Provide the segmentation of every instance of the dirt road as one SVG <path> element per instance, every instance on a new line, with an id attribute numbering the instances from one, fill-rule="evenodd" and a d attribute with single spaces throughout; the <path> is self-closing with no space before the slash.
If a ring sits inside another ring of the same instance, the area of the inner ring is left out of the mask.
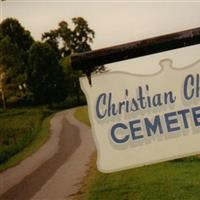
<path id="1" fill-rule="evenodd" d="M 89 128 L 75 119 L 73 115 L 74 109 L 69 110 L 57 113 L 51 120 L 51 129 L 52 133 L 50 138 L 47 143 L 34 154 L 15 167 L 11 168 L 0 174 L 0 200 L 26 200 L 30 199 L 45 200 L 52 200 L 71 199 L 75 193 L 80 189 L 80 182 L 85 175 L 90 157 L 94 150 L 94 146 L 91 133 Z"/>

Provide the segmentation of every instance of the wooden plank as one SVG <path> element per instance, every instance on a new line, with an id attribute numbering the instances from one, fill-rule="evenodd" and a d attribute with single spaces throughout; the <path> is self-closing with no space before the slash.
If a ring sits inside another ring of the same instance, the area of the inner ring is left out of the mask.
<path id="1" fill-rule="evenodd" d="M 199 44 L 200 42 L 200 27 L 196 28 L 178 32 L 169 34 L 155 37 L 143 40 L 128 43 L 114 46 L 97 50 L 87 52 L 73 55 L 71 57 L 71 62 L 72 68 L 76 70 L 91 71 L 95 66 L 99 66 L 115 62 L 134 58 L 143 56 L 157 53 L 165 51 L 184 47 L 192 45 Z"/>

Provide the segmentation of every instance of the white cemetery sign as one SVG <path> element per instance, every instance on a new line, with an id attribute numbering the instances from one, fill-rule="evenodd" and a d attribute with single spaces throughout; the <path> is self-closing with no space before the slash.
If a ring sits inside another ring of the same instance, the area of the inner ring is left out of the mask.
<path id="1" fill-rule="evenodd" d="M 93 135 L 97 149 L 97 165 L 99 170 L 107 173 L 136 167 L 196 154 L 200 151 L 200 61 L 195 62 L 189 66 L 179 69 L 173 67 L 173 63 L 171 59 L 160 60 L 161 70 L 157 73 L 149 75 L 141 75 L 122 72 L 107 72 L 100 74 L 92 75 L 92 86 L 90 86 L 86 77 L 80 78 L 81 87 L 87 98 L 89 115 Z"/>

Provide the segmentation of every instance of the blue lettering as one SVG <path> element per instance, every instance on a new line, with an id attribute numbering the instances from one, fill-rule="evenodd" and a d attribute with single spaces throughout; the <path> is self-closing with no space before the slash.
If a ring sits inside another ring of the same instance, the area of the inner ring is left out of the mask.
<path id="1" fill-rule="evenodd" d="M 183 121 L 184 125 L 185 128 L 189 128 L 187 119 L 186 114 L 190 112 L 189 109 L 186 109 L 178 111 L 178 114 L 182 116 Z"/>
<path id="2" fill-rule="evenodd" d="M 178 122 L 177 118 L 173 118 L 175 115 L 176 117 L 176 112 L 172 112 L 164 114 L 164 116 L 168 132 L 171 132 L 180 130 L 180 127 L 176 126 L 178 127 L 172 127 L 173 124 L 177 124 Z"/>
<path id="3" fill-rule="evenodd" d="M 192 113 L 195 125 L 196 126 L 200 126 L 200 121 L 199 120 L 200 116 L 200 112 L 199 112 L 200 110 L 200 106 L 192 108 Z"/>
<path id="4" fill-rule="evenodd" d="M 111 129 L 111 136 L 114 142 L 119 143 L 124 143 L 128 141 L 129 137 L 129 135 L 125 135 L 124 138 L 121 139 L 117 138 L 116 133 L 116 129 L 120 129 L 119 128 L 126 130 L 127 128 L 128 127 L 124 124 L 122 123 L 118 123 L 114 125 Z"/>
<path id="5" fill-rule="evenodd" d="M 107 94 L 103 93 L 100 95 L 99 96 L 97 100 L 96 107 L 96 113 L 98 118 L 100 119 L 104 118 L 107 112 L 107 109 L 104 109 L 104 111 L 102 114 L 100 111 L 101 102 L 104 106 L 106 103 L 106 95 Z"/>
<path id="6" fill-rule="evenodd" d="M 141 131 L 141 127 L 140 126 L 138 127 L 134 127 L 134 125 L 138 124 L 142 121 L 138 120 L 132 120 L 134 121 L 130 121 L 129 123 L 132 136 L 132 139 L 135 140 L 140 139 L 144 137 L 143 135 L 136 135 L 136 132 Z"/>
<path id="7" fill-rule="evenodd" d="M 153 123 L 149 121 L 149 120 L 148 118 L 144 118 L 144 121 L 148 137 L 149 136 L 151 136 L 151 132 L 153 132 L 155 134 L 158 128 L 159 130 L 160 131 L 158 132 L 163 133 L 162 125 L 161 124 L 160 117 L 158 114 L 156 117 L 155 115 L 154 121 Z"/>
<path id="8" fill-rule="evenodd" d="M 194 77 L 192 75 L 188 75 L 185 79 L 184 84 L 184 98 L 188 100 L 192 99 L 194 95 Z"/>

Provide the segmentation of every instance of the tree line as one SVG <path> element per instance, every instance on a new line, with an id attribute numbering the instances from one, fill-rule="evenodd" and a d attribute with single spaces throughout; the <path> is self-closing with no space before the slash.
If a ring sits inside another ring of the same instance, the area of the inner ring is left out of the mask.
<path id="1" fill-rule="evenodd" d="M 36 105 L 57 103 L 59 102 L 68 101 L 69 106 L 79 105 L 84 102 L 84 98 L 81 92 L 78 78 L 83 73 L 80 71 L 73 71 L 70 66 L 70 61 L 69 57 L 73 54 L 91 50 L 91 45 L 93 42 L 95 36 L 95 32 L 89 26 L 86 20 L 80 16 L 72 19 L 73 28 L 65 21 L 61 21 L 56 29 L 51 30 L 42 34 L 41 41 L 35 41 L 30 32 L 23 27 L 17 19 L 12 18 L 8 18 L 2 21 L 0 25 L 0 85 L 1 103 L 4 108 L 8 105 L 32 104 Z M 104 66 L 99 68 L 104 70 Z"/>

